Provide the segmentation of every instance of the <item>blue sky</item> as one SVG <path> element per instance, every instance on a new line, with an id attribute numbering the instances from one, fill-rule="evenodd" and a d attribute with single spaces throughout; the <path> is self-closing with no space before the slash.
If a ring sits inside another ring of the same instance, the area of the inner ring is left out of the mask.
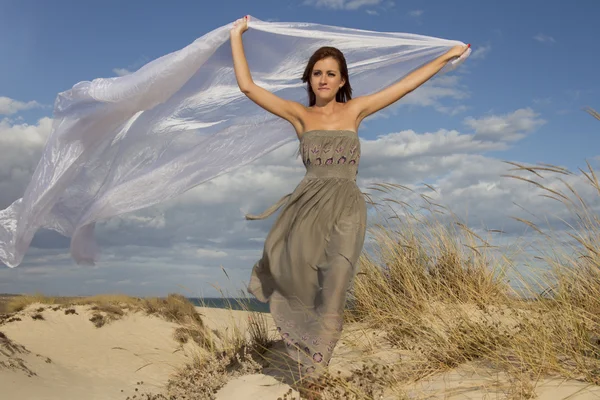
<path id="1" fill-rule="evenodd" d="M 502 113 L 514 108 L 533 107 L 548 123 L 506 154 L 522 161 L 543 161 L 575 166 L 586 157 L 592 157 L 600 142 L 594 121 L 580 111 L 582 107 L 596 105 L 600 85 L 597 78 L 598 51 L 594 52 L 600 32 L 597 26 L 600 3 L 592 0 L 573 2 L 554 0 L 546 1 L 458 2 L 432 1 L 423 3 L 415 1 L 389 2 L 346 10 L 306 5 L 300 0 L 263 0 L 250 3 L 237 0 L 226 0 L 208 3 L 193 1 L 153 2 L 131 1 L 61 1 L 1 0 L 0 5 L 0 53 L 5 61 L 0 64 L 0 95 L 23 101 L 34 101 L 51 106 L 57 93 L 69 88 L 78 81 L 114 75 L 114 68 L 135 69 L 150 60 L 183 47 L 206 32 L 246 14 L 265 20 L 306 21 L 364 29 L 408 32 L 459 40 L 470 43 L 486 55 L 483 59 L 471 61 L 465 81 L 471 98 L 465 102 L 473 113 L 483 114 L 487 112 Z M 412 110 L 387 123 L 403 128 L 430 129 L 454 126 L 461 128 L 462 115 L 451 117 L 437 115 L 433 119 L 429 110 Z M 49 115 L 52 110 L 46 108 L 28 113 L 28 118 Z"/>
<path id="2" fill-rule="evenodd" d="M 428 99 L 427 105 L 409 103 L 390 118 L 374 119 L 360 134 L 370 140 L 381 134 L 411 130 L 417 132 L 417 140 L 424 140 L 423 133 L 454 129 L 464 134 L 471 134 L 478 128 L 493 129 L 494 121 L 516 125 L 510 129 L 525 131 L 515 140 L 506 140 L 505 145 L 478 152 L 480 167 L 485 169 L 488 161 L 508 160 L 532 163 L 540 162 L 563 165 L 572 169 L 583 166 L 586 159 L 597 157 L 600 144 L 599 123 L 581 109 L 587 105 L 600 110 L 598 71 L 600 53 L 598 49 L 600 2 L 592 0 L 572 2 L 553 0 L 481 2 L 358 0 L 259 0 L 251 2 L 237 0 L 152 2 L 134 1 L 66 1 L 0 0 L 0 97 L 9 98 L 13 108 L 0 114 L 7 132 L 20 132 L 25 124 L 43 130 L 39 118 L 52 117 L 52 105 L 57 93 L 68 89 L 79 81 L 116 75 L 123 70 L 133 71 L 152 59 L 181 48 L 211 30 L 249 13 L 262 20 L 303 21 L 371 30 L 407 32 L 458 40 L 472 44 L 474 53 L 465 65 L 453 75 L 456 79 L 445 86 L 449 95 Z M 22 266 L 10 271 L 0 269 L 0 278 L 18 290 L 51 288 L 54 292 L 68 292 L 67 285 L 42 272 L 38 281 L 25 279 L 19 270 L 38 265 L 35 256 L 57 266 L 69 265 L 63 250 L 45 254 L 42 246 L 33 250 Z M 251 266 L 252 255 L 236 253 L 241 247 L 228 249 L 228 254 L 239 254 L 233 268 L 239 264 L 241 280 Z M 10 181 L 14 175 L 2 175 L 0 170 L 0 185 L 14 188 L 10 198 L 3 199 L 2 206 L 7 206 L 24 186 Z M 85 291 L 113 290 L 111 284 L 122 278 L 108 274 L 96 279 L 105 283 Z M 419 175 L 416 180 L 434 182 L 449 171 L 440 168 L 430 174 Z M 173 289 L 157 284 L 144 293 L 164 293 Z M 124 285 L 125 291 L 138 292 L 137 287 Z M 37 148 L 33 153 L 30 166 L 35 166 Z M 279 196 L 275 191 L 265 204 Z M 80 276 L 82 280 L 92 281 L 97 278 Z M 252 251 L 259 251 L 260 241 Z"/>

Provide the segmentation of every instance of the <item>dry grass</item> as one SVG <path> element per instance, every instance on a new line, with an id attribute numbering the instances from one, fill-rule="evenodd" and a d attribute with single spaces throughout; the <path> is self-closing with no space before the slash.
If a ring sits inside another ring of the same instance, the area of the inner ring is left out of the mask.
<path id="1" fill-rule="evenodd" d="M 49 296 L 38 293 L 34 294 L 16 296 L 9 298 L 5 305 L 6 312 L 11 313 L 22 311 L 32 304 L 42 304 L 52 306 L 52 308 L 58 308 L 76 305 L 90 305 L 105 308 L 109 313 L 119 308 L 119 310 L 126 308 L 132 308 L 141 304 L 143 300 L 133 297 L 117 294 L 110 294 L 86 297 L 63 297 Z"/>
<path id="2" fill-rule="evenodd" d="M 164 394 L 143 393 L 140 398 L 146 400 L 168 400 L 175 399 L 200 400 L 213 399 L 216 392 L 226 384 L 229 380 L 238 376 L 260 372 L 262 368 L 253 358 L 246 347 L 241 348 L 241 354 L 237 353 L 233 354 L 228 353 L 219 355 L 214 354 L 208 357 L 197 358 L 178 372 L 168 383 Z"/>
<path id="3" fill-rule="evenodd" d="M 23 372 L 30 377 L 36 376 L 36 373 L 30 369 L 22 358 L 23 355 L 30 354 L 30 351 L 23 346 L 13 342 L 2 332 L 0 332 L 0 371 L 4 369 Z"/>
<path id="4" fill-rule="evenodd" d="M 581 380 L 592 385 L 600 385 L 600 220 L 598 213 L 600 198 L 600 183 L 589 163 L 587 170 L 580 170 L 580 176 L 587 185 L 585 197 L 573 189 L 576 175 L 562 168 L 548 165 L 528 166 L 511 163 L 516 171 L 507 178 L 523 181 L 525 190 L 539 190 L 540 194 L 561 203 L 566 211 L 561 217 L 567 228 L 556 232 L 530 220 L 517 219 L 539 235 L 537 251 L 532 257 L 549 271 L 544 295 L 538 289 L 541 284 L 522 279 L 519 294 L 514 290 L 516 274 L 510 255 L 498 253 L 487 238 L 481 237 L 429 197 L 422 194 L 425 205 L 416 212 L 408 205 L 392 199 L 390 193 L 403 187 L 391 185 L 378 185 L 371 189 L 384 194 L 383 202 L 372 201 L 376 207 L 392 210 L 393 217 L 372 230 L 375 247 L 374 255 L 363 255 L 354 288 L 354 309 L 345 316 L 348 321 L 361 321 L 387 332 L 387 340 L 395 347 L 411 355 L 410 361 L 398 366 L 393 382 L 396 387 L 474 360 L 484 362 L 507 374 L 512 389 L 506 394 L 511 398 L 534 398 L 536 382 L 542 377 L 551 376 Z M 548 186 L 549 175 L 560 176 Z"/>
<path id="5" fill-rule="evenodd" d="M 7 305 L 13 298 L 17 296 L 17 295 L 4 294 L 0 294 L 0 316 L 9 312 L 8 310 Z"/>
<path id="6" fill-rule="evenodd" d="M 171 294 L 164 298 L 138 298 L 120 294 L 109 294 L 86 297 L 54 297 L 41 294 L 34 294 L 10 297 L 4 305 L 7 315 L 0 319 L 0 323 L 9 322 L 16 318 L 15 314 L 34 304 L 41 304 L 48 305 L 51 310 L 56 311 L 64 309 L 65 314 L 77 314 L 73 306 L 88 306 L 93 313 L 89 321 L 99 328 L 113 321 L 121 319 L 130 312 L 140 312 L 162 318 L 180 325 L 174 333 L 175 339 L 184 344 L 190 339 L 202 347 L 212 349 L 214 345 L 210 334 L 205 328 L 201 317 L 197 312 L 192 303 L 183 296 L 178 294 Z M 36 310 L 36 314 L 31 316 L 35 319 L 44 320 L 40 310 Z"/>
<path id="7" fill-rule="evenodd" d="M 247 374 L 260 373 L 265 365 L 265 355 L 272 346 L 274 339 L 268 328 L 267 315 L 263 313 L 252 311 L 247 301 L 239 298 L 238 303 L 241 309 L 247 312 L 248 318 L 246 329 L 234 324 L 229 325 L 227 331 L 215 332 L 219 340 L 212 343 L 211 352 L 197 355 L 192 362 L 180 369 L 168 383 L 163 393 L 142 393 L 141 398 L 147 400 L 158 400 L 177 399 L 198 400 L 213 399 L 217 391 L 233 378 Z M 178 328 L 175 333 L 175 339 L 184 342 L 186 333 L 184 328 Z"/>

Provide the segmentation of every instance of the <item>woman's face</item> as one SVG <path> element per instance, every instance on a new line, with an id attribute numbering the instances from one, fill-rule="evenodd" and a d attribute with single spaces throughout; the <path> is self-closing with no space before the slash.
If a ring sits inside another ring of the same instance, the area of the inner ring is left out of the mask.
<path id="1" fill-rule="evenodd" d="M 314 66 L 312 71 L 310 81 L 311 87 L 317 99 L 330 100 L 335 99 L 336 95 L 339 90 L 345 83 L 341 75 L 337 61 L 330 57 L 317 61 Z"/>

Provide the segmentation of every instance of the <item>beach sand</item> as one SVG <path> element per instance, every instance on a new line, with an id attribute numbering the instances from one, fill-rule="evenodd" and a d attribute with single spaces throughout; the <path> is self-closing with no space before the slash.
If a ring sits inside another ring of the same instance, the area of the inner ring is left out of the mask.
<path id="1" fill-rule="evenodd" d="M 192 341 L 182 344 L 174 339 L 174 331 L 179 325 L 156 316 L 149 316 L 136 311 L 97 327 L 90 321 L 94 313 L 89 306 L 58 307 L 39 304 L 33 304 L 0 323 L 0 399 L 5 400 L 94 400 L 107 399 L 124 400 L 128 398 L 145 399 L 141 393 L 160 393 L 176 371 L 206 355 L 206 351 L 201 349 Z M 511 383 L 495 371 L 477 363 L 468 363 L 450 371 L 429 376 L 401 388 L 410 398 L 463 399 L 508 398 Z M 397 362 L 410 362 L 410 354 L 392 348 L 384 339 L 385 333 L 357 324 L 349 324 L 346 328 L 330 365 L 333 374 L 349 376 L 352 370 L 372 361 L 382 364 Z M 275 367 L 270 366 L 257 373 L 250 373 L 232 378 L 214 394 L 217 400 L 249 399 L 266 400 L 283 398 L 291 390 Z M 600 398 L 600 387 L 577 381 L 541 379 L 536 388 L 537 399 L 587 399 Z M 197 308 L 207 328 L 222 337 L 235 336 L 236 330 L 247 334 L 249 312 L 211 308 Z M 275 335 L 271 317 L 266 314 L 269 331 Z M 399 398 L 391 390 L 383 398 Z"/>

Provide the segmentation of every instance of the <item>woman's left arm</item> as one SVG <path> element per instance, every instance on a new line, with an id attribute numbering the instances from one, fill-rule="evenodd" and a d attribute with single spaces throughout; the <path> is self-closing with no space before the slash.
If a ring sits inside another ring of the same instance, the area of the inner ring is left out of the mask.
<path id="1" fill-rule="evenodd" d="M 448 62 L 460 56 L 468 50 L 470 45 L 464 46 L 460 45 L 452 48 L 447 52 L 425 65 L 415 70 L 398 82 L 370 95 L 358 97 L 352 100 L 353 105 L 358 111 L 358 123 L 370 115 L 394 103 L 426 82 L 442 69 Z"/>

